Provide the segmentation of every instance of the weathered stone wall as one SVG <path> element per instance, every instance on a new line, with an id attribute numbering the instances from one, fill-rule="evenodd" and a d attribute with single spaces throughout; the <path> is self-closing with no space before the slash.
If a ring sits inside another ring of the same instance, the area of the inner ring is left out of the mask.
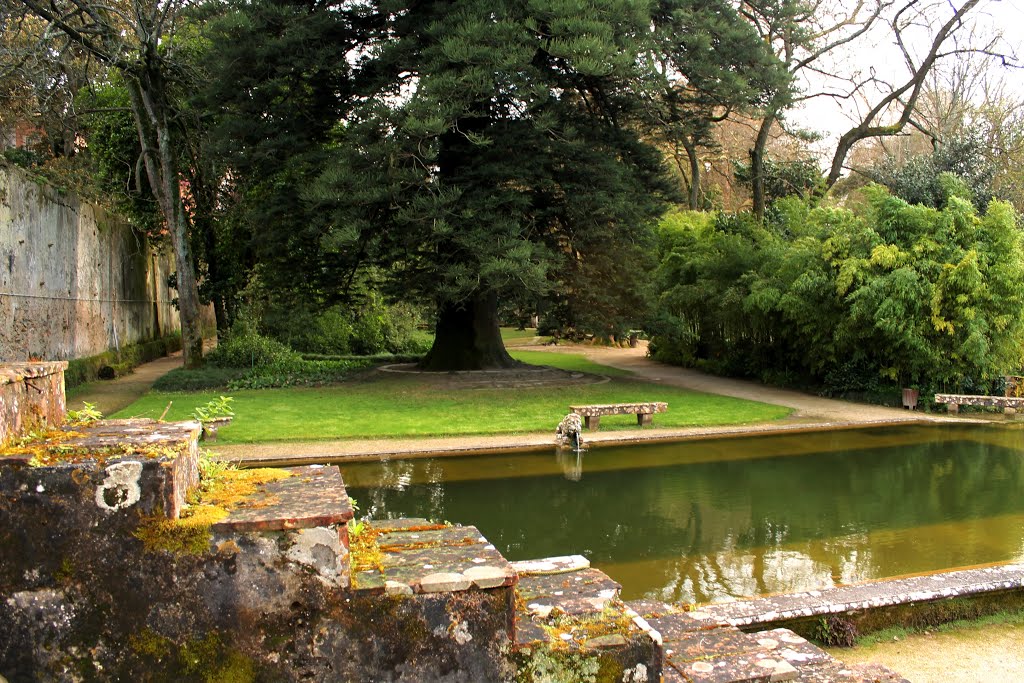
<path id="1" fill-rule="evenodd" d="M 0 163 L 0 354 L 0 361 L 25 361 L 31 358 L 66 360 L 99 354 L 112 348 L 169 334 L 180 328 L 177 312 L 170 303 L 175 293 L 167 287 L 167 276 L 174 270 L 170 253 L 157 251 L 124 220 L 108 211 L 36 182 L 20 169 Z"/>
<path id="2" fill-rule="evenodd" d="M 337 468 L 301 467 L 249 494 L 228 517 L 205 525 L 172 520 L 182 490 L 198 485 L 194 479 L 179 483 L 179 469 L 197 472 L 195 448 L 199 424 L 111 421 L 71 427 L 72 432 L 48 435 L 46 442 L 0 452 L 0 678 L 13 683 L 72 681 L 387 681 L 463 683 L 512 680 L 513 585 L 435 593 L 391 595 L 384 589 L 352 589 L 349 579 L 346 523 L 353 514 Z"/>
<path id="3" fill-rule="evenodd" d="M 48 362 L 25 364 L 0 364 L 0 446 L 17 438 L 33 428 L 58 426 L 63 422 L 66 410 L 64 383 L 64 372 L 67 362 Z"/>

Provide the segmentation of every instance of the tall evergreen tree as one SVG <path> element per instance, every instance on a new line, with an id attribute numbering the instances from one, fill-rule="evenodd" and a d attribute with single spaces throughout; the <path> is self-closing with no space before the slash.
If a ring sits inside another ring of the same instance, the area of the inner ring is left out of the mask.
<path id="1" fill-rule="evenodd" d="M 713 73 L 764 71 L 769 62 L 759 56 L 736 64 L 726 51 L 694 50 L 692 41 L 669 42 L 660 22 L 681 30 L 694 2 L 667 0 L 655 6 L 626 0 L 451 0 L 292 5 L 266 1 L 240 4 L 237 17 L 296 8 L 281 30 L 247 33 L 250 39 L 232 41 L 237 57 L 216 62 L 256 65 L 222 82 L 240 85 L 226 101 L 248 115 L 233 120 L 252 127 L 256 140 L 240 130 L 238 169 L 260 170 L 258 183 L 274 183 L 288 176 L 295 191 L 286 216 L 268 213 L 261 229 L 277 258 L 262 264 L 277 273 L 299 272 L 294 282 L 316 296 L 344 289 L 359 267 L 384 265 L 397 292 L 433 301 L 438 309 L 435 342 L 423 365 L 436 370 L 511 366 L 498 331 L 497 298 L 525 291 L 537 296 L 555 287 L 607 316 L 620 315 L 637 300 L 628 294 L 651 238 L 651 224 L 671 193 L 658 152 L 642 138 L 661 109 L 666 80 L 700 76 L 701 83 L 717 83 Z M 315 88 L 314 72 L 342 80 L 347 91 L 334 90 L 329 107 L 314 98 L 303 112 L 318 121 L 300 130 L 330 130 L 331 141 L 305 139 L 282 158 L 258 152 L 286 140 L 279 126 L 261 130 L 281 103 L 304 102 Z M 280 49 L 291 26 L 317 12 L 348 27 L 347 39 L 330 45 L 311 36 L 303 49 Z M 698 53 L 706 61 L 686 73 L 658 68 L 654 55 L 664 47 Z M 722 3 L 720 21 L 745 26 L 730 7 Z M 343 45 L 341 58 L 311 60 L 309 55 L 338 50 Z M 277 66 L 268 69 L 262 55 L 272 55 Z M 706 87 L 710 107 L 717 90 Z M 273 95 L 275 82 L 288 85 Z"/>

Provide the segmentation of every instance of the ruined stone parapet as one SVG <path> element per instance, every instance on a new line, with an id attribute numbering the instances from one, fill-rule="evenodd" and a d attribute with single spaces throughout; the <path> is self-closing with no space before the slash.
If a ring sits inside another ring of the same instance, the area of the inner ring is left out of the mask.
<path id="1" fill-rule="evenodd" d="M 0 446 L 10 442 L 33 430 L 55 427 L 63 422 L 66 411 L 64 377 L 67 361 L 53 362 L 10 363 L 0 364 Z"/>
<path id="2" fill-rule="evenodd" d="M 354 512 L 337 467 L 317 466 L 272 470 L 222 470 L 213 462 L 197 486 L 178 487 L 193 463 L 198 424 L 125 421 L 53 430 L 44 442 L 8 447 L 0 461 L 0 676 L 9 681 L 122 680 L 425 681 L 505 681 L 513 679 L 512 640 L 515 572 L 476 529 L 400 522 L 379 534 L 396 563 L 389 564 L 378 585 L 351 586 L 349 525 Z"/>

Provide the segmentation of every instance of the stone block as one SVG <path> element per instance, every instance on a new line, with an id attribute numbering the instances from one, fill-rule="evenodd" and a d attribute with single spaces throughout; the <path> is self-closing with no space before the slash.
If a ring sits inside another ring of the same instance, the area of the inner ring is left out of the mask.
<path id="1" fill-rule="evenodd" d="M 11 363 L 0 364 L 0 446 L 4 446 L 33 430 L 43 431 L 57 427 L 64 422 L 66 411 L 64 383 L 64 372 L 67 367 L 67 361 L 53 362 Z"/>

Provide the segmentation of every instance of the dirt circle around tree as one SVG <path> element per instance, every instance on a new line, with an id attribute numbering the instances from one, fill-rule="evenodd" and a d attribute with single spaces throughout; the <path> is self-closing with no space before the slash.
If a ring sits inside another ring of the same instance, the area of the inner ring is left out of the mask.
<path id="1" fill-rule="evenodd" d="M 415 375 L 419 379 L 428 380 L 442 388 L 455 390 L 466 389 L 540 388 L 605 384 L 611 380 L 608 376 L 562 370 L 554 368 L 523 365 L 519 367 L 490 370 L 450 371 L 444 372 L 420 370 L 414 363 L 383 365 L 378 370 L 386 373 Z"/>

